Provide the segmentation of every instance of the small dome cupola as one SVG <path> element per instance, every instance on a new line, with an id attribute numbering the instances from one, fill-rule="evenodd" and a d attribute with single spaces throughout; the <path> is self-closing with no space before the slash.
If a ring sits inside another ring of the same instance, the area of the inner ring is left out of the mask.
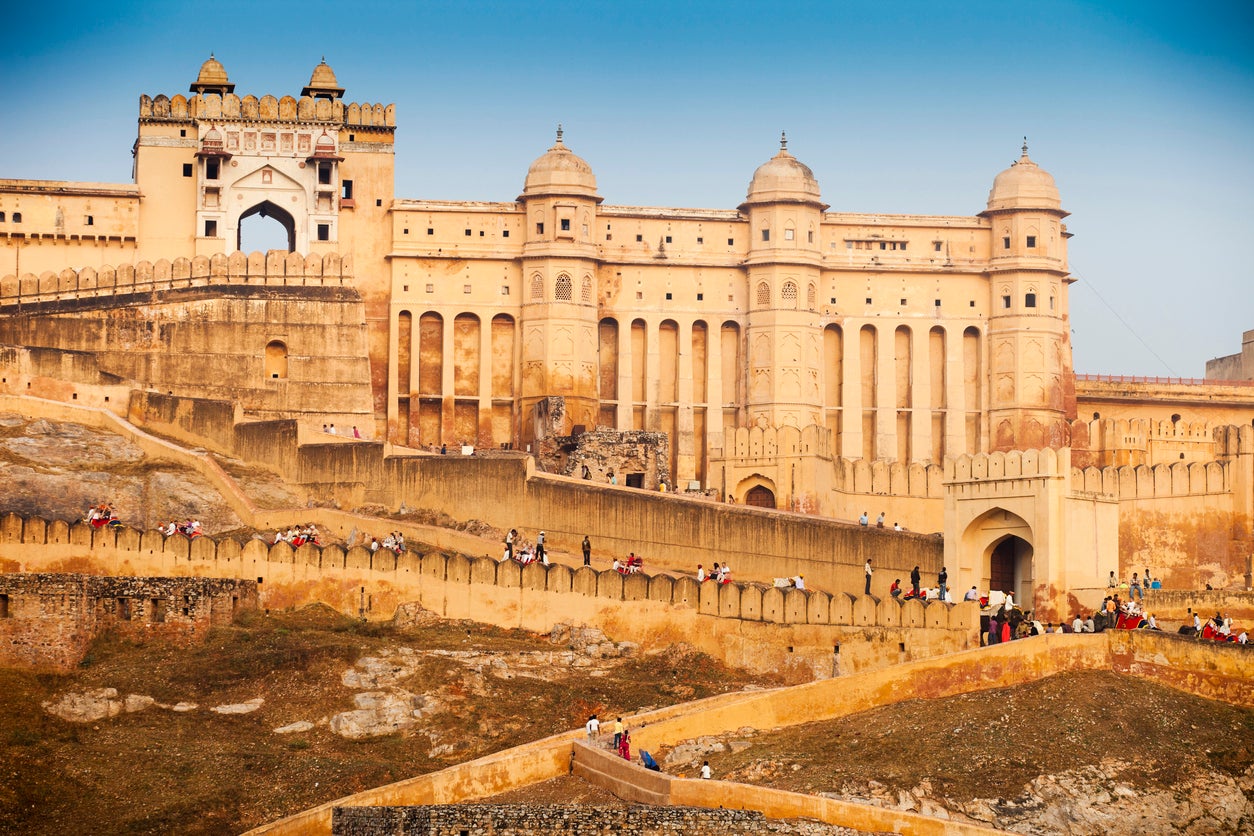
<path id="1" fill-rule="evenodd" d="M 826 210 L 826 205 L 821 203 L 821 195 L 819 185 L 811 169 L 788 152 L 786 134 L 781 132 L 780 149 L 776 155 L 756 169 L 750 183 L 746 199 L 741 208 L 757 204 L 782 202 L 819 204 Z"/>
<path id="2" fill-rule="evenodd" d="M 1053 177 L 1029 158 L 1026 136 L 1021 151 L 1021 157 L 1008 168 L 997 175 L 990 191 L 986 211 L 990 212 L 1023 209 L 1062 211 L 1060 196 Z"/>
<path id="3" fill-rule="evenodd" d="M 198 94 L 204 94 L 208 93 L 222 95 L 233 92 L 235 85 L 230 83 L 226 72 L 222 64 L 211 54 L 210 58 L 202 64 L 197 79 L 189 88 L 190 92 Z"/>
<path id="4" fill-rule="evenodd" d="M 209 129 L 201 139 L 200 148 L 195 155 L 201 158 L 216 158 L 229 159 L 232 155 L 226 150 L 223 135 L 214 124 Z"/>
<path id="5" fill-rule="evenodd" d="M 600 202 L 601 198 L 597 194 L 597 185 L 595 176 L 590 165 L 564 145 L 562 126 L 558 124 L 555 144 L 532 163 L 526 176 L 522 198 L 544 195 L 565 195 L 587 197 Z"/>
<path id="6" fill-rule="evenodd" d="M 308 162 L 318 162 L 316 161 L 337 162 L 342 161 L 343 157 L 337 155 L 337 148 L 334 139 L 324 130 L 315 144 L 313 154 L 305 159 Z"/>
<path id="7" fill-rule="evenodd" d="M 302 89 L 301 96 L 306 97 L 333 99 L 341 98 L 345 92 L 344 88 L 339 87 L 335 74 L 323 57 L 318 65 L 314 69 L 309 84 Z"/>

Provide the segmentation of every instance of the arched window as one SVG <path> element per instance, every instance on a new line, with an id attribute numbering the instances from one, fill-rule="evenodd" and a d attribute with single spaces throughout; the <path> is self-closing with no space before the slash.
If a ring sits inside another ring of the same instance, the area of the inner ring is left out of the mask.
<path id="1" fill-rule="evenodd" d="M 288 375 L 287 360 L 288 353 L 286 345 L 282 341 L 274 340 L 267 344 L 265 350 L 265 361 L 264 366 L 266 379 L 286 379 Z"/>
<path id="2" fill-rule="evenodd" d="M 770 291 L 769 284 L 764 281 L 757 284 L 756 302 L 759 307 L 768 307 L 770 303 Z"/>
<path id="3" fill-rule="evenodd" d="M 558 274 L 555 285 L 555 298 L 559 301 L 569 302 L 572 298 L 572 293 L 571 278 L 565 274 Z"/>
<path id="4" fill-rule="evenodd" d="M 816 286 L 812 283 L 808 284 L 807 297 L 807 302 L 808 310 L 812 311 L 816 310 L 817 293 Z"/>
<path id="5" fill-rule="evenodd" d="M 581 299 L 584 304 L 591 304 L 593 301 L 593 290 L 592 279 L 590 275 L 584 274 L 582 281 L 582 295 Z"/>
<path id="6" fill-rule="evenodd" d="M 795 308 L 798 296 L 798 289 L 796 283 L 789 281 L 783 285 L 781 293 L 783 301 L 786 305 Z"/>
<path id="7" fill-rule="evenodd" d="M 542 300 L 544 295 L 543 282 L 543 276 L 539 273 L 534 273 L 531 279 L 531 299 L 534 301 Z"/>

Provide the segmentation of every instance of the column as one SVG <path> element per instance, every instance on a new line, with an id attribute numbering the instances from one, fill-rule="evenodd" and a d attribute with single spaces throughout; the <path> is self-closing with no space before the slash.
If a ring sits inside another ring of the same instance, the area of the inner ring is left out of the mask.
<path id="1" fill-rule="evenodd" d="M 625 322 L 618 320 L 617 340 L 618 348 L 618 395 L 616 413 L 617 429 L 621 431 L 631 429 L 633 425 L 633 397 L 634 367 L 631 334 L 632 330 L 630 321 Z"/>
<path id="2" fill-rule="evenodd" d="M 875 401 L 875 423 L 876 441 L 875 454 L 877 458 L 896 458 L 896 364 L 895 355 L 896 323 L 884 325 L 876 330 L 877 349 L 876 351 L 877 365 Z"/>
<path id="3" fill-rule="evenodd" d="M 673 488 L 678 489 L 696 477 L 696 465 L 693 408 L 693 375 L 692 324 L 690 320 L 677 320 L 677 345 L 678 355 L 675 453 L 674 457 Z"/>
<path id="4" fill-rule="evenodd" d="M 911 333 L 912 378 L 911 399 L 911 438 L 910 443 L 912 461 L 931 459 L 932 439 L 931 381 L 930 364 L 930 328 L 917 327 Z"/>
<path id="5" fill-rule="evenodd" d="M 862 423 L 863 404 L 862 399 L 862 377 L 860 339 L 861 324 L 848 319 L 842 330 L 842 354 L 843 378 L 841 382 L 842 406 L 840 414 L 842 449 L 836 453 L 844 459 L 862 459 L 863 438 Z"/>

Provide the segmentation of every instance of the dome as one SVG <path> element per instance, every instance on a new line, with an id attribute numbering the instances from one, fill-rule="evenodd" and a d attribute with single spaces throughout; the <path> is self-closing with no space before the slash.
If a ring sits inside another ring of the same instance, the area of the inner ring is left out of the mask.
<path id="1" fill-rule="evenodd" d="M 301 95 L 317 98 L 341 98 L 345 91 L 339 86 L 334 72 L 323 57 L 319 64 L 313 70 L 309 84 L 302 89 Z"/>
<path id="2" fill-rule="evenodd" d="M 1053 177 L 1028 157 L 1026 138 L 1020 159 L 996 176 L 988 198 L 987 211 L 1022 209 L 1047 209 L 1061 211 L 1061 199 Z"/>
<path id="3" fill-rule="evenodd" d="M 530 165 L 525 181 L 523 197 L 551 194 L 576 195 L 601 199 L 596 193 L 597 187 L 595 176 L 590 165 L 564 145 L 562 139 L 563 131 L 559 124 L 555 144 Z"/>
<path id="4" fill-rule="evenodd" d="M 774 202 L 795 202 L 820 203 L 820 187 L 811 169 L 788 152 L 786 135 L 782 134 L 780 151 L 768 161 L 757 168 L 750 183 L 745 205 Z"/>
<path id="5" fill-rule="evenodd" d="M 230 83 L 224 67 L 211 53 L 211 57 L 202 64 L 196 81 L 190 86 L 189 91 L 193 93 L 212 93 L 223 94 L 233 92 L 234 84 Z"/>

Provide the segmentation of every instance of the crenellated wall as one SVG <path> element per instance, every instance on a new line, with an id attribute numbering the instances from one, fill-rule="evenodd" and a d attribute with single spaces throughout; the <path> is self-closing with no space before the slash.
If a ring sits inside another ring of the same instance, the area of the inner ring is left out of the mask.
<path id="1" fill-rule="evenodd" d="M 94 529 L 88 524 L 7 514 L 0 519 L 0 560 L 21 572 L 54 571 L 68 560 L 102 574 L 256 579 L 261 606 L 280 609 L 319 601 L 349 614 L 358 615 L 364 587 L 368 617 L 387 618 L 403 603 L 416 601 L 440 615 L 544 632 L 561 622 L 593 623 L 621 640 L 634 640 L 650 648 L 684 640 L 731 664 L 759 670 L 791 671 L 807 679 L 874 667 L 978 645 L 978 610 L 974 603 L 944 604 L 768 586 L 757 583 L 697 583 L 694 577 L 665 574 L 622 575 L 611 569 L 516 563 L 459 554 L 376 551 L 364 547 L 268 545 L 260 540 L 193 538 L 125 528 Z"/>
<path id="2" fill-rule="evenodd" d="M 395 128 L 395 104 L 346 103 L 338 99 L 265 95 L 261 96 L 205 93 L 188 96 L 177 94 L 171 97 L 164 94 L 155 96 L 141 95 L 139 102 L 139 117 L 141 121 L 191 121 L 199 119 L 216 119 L 273 122 L 328 122 L 353 126 Z"/>
<path id="3" fill-rule="evenodd" d="M 169 260 L 146 261 L 100 268 L 66 269 L 58 273 L 7 275 L 0 279 L 0 313 L 35 312 L 45 310 L 39 304 L 142 294 L 157 294 L 180 289 L 221 285 L 241 285 L 261 287 L 353 287 L 352 257 L 336 253 L 304 256 L 279 250 L 265 252 L 219 254 Z"/>

